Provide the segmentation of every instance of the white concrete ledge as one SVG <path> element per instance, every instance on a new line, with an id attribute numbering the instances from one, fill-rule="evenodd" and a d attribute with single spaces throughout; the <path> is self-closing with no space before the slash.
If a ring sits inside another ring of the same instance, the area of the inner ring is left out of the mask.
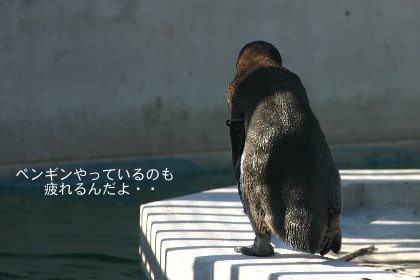
<path id="1" fill-rule="evenodd" d="M 146 204 L 140 207 L 140 253 L 142 263 L 152 279 L 180 279 L 184 280 L 193 279 L 203 280 L 212 279 L 253 279 L 381 279 L 412 279 L 374 268 L 361 266 L 354 263 L 349 263 L 326 257 L 296 252 L 274 237 L 272 242 L 275 247 L 275 255 L 267 258 L 259 258 L 240 255 L 233 251 L 234 246 L 251 244 L 254 237 L 249 221 L 242 209 L 242 205 L 239 200 L 236 187 L 229 187 Z M 353 175 L 345 171 L 346 175 L 355 176 L 350 179 L 343 178 L 343 194 L 345 201 L 348 196 L 346 211 L 361 206 L 371 203 L 373 207 L 381 207 L 386 203 L 401 203 L 410 195 L 409 191 L 403 191 L 398 199 L 386 192 L 379 201 L 372 204 L 378 197 L 378 190 L 373 192 L 367 191 L 371 186 L 363 179 L 354 175 L 363 173 L 354 171 Z M 410 175 L 411 182 L 407 185 L 402 172 L 398 187 L 420 189 L 420 171 L 416 171 L 417 177 L 413 177 L 414 170 Z M 389 182 L 386 178 L 381 178 L 373 182 L 372 188 L 386 187 Z M 418 196 L 410 202 L 410 207 L 419 207 Z M 383 172 L 377 171 L 379 176 L 384 176 Z M 374 176 L 374 172 L 370 171 L 369 176 Z M 385 184 L 377 184 L 385 179 Z M 388 186 L 395 190 L 395 185 Z M 344 221 L 343 226 L 350 223 Z M 391 182 L 396 185 L 398 180 Z M 394 175 L 399 172 L 394 171 Z"/>

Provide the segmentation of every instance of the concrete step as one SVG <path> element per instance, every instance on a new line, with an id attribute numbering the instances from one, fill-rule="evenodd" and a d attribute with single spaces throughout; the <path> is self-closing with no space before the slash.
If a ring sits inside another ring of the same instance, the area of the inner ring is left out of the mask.
<path id="1" fill-rule="evenodd" d="M 356 263 L 337 260 L 334 255 L 320 256 L 297 252 L 276 238 L 271 239 L 276 251 L 273 257 L 261 258 L 239 255 L 232 250 L 234 246 L 250 245 L 255 237 L 248 219 L 244 213 L 235 187 L 227 187 L 167 200 L 159 201 L 142 205 L 140 209 L 140 253 L 142 263 L 152 279 L 197 279 L 201 280 L 214 279 L 270 279 L 414 279 L 413 277 L 389 272 L 377 268 L 363 266 Z M 418 223 L 420 211 L 416 212 L 420 207 L 419 197 L 420 191 L 420 170 L 392 171 L 390 176 L 395 176 L 391 181 L 387 176 L 387 171 L 343 171 L 343 195 L 345 203 L 345 212 L 343 216 L 343 252 L 350 251 L 370 243 L 379 248 L 379 252 L 384 253 L 380 261 L 384 262 L 388 259 L 400 254 L 404 263 L 404 256 L 409 260 L 420 260 L 420 232 Z M 389 220 L 395 226 L 389 231 Z"/>

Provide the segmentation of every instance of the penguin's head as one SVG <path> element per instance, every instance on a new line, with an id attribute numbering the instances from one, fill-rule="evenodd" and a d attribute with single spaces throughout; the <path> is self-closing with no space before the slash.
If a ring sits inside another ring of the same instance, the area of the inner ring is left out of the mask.
<path id="1" fill-rule="evenodd" d="M 238 71 L 248 69 L 258 65 L 266 64 L 271 65 L 275 65 L 282 66 L 282 59 L 280 54 L 278 50 L 271 44 L 267 42 L 263 41 L 255 41 L 247 44 L 242 48 L 240 52 L 237 60 L 236 67 Z"/>

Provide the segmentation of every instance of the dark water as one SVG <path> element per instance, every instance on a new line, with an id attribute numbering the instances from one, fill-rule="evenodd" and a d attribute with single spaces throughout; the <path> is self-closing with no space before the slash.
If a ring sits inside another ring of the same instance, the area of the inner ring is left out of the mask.
<path id="1" fill-rule="evenodd" d="M 125 197 L 84 197 L 62 196 L 52 197 L 44 195 L 43 186 L 27 188 L 0 186 L 0 279 L 146 279 L 140 268 L 138 253 L 139 223 L 139 204 L 148 202 L 233 184 L 234 183 L 232 171 L 224 172 L 200 174 L 178 178 L 177 183 L 156 185 L 153 191 L 146 187 Z"/>

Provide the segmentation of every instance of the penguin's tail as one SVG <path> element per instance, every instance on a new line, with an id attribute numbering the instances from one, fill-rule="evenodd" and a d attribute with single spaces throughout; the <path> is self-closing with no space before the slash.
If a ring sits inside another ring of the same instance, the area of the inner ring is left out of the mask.
<path id="1" fill-rule="evenodd" d="M 314 253 L 318 252 L 324 235 L 323 229 L 325 229 L 327 225 L 320 224 L 320 221 L 315 219 L 314 213 L 304 208 L 296 208 L 288 210 L 285 216 L 283 231 L 277 228 L 276 225 L 272 225 L 272 230 L 287 243 L 297 250 L 300 251 L 314 254 Z"/>

